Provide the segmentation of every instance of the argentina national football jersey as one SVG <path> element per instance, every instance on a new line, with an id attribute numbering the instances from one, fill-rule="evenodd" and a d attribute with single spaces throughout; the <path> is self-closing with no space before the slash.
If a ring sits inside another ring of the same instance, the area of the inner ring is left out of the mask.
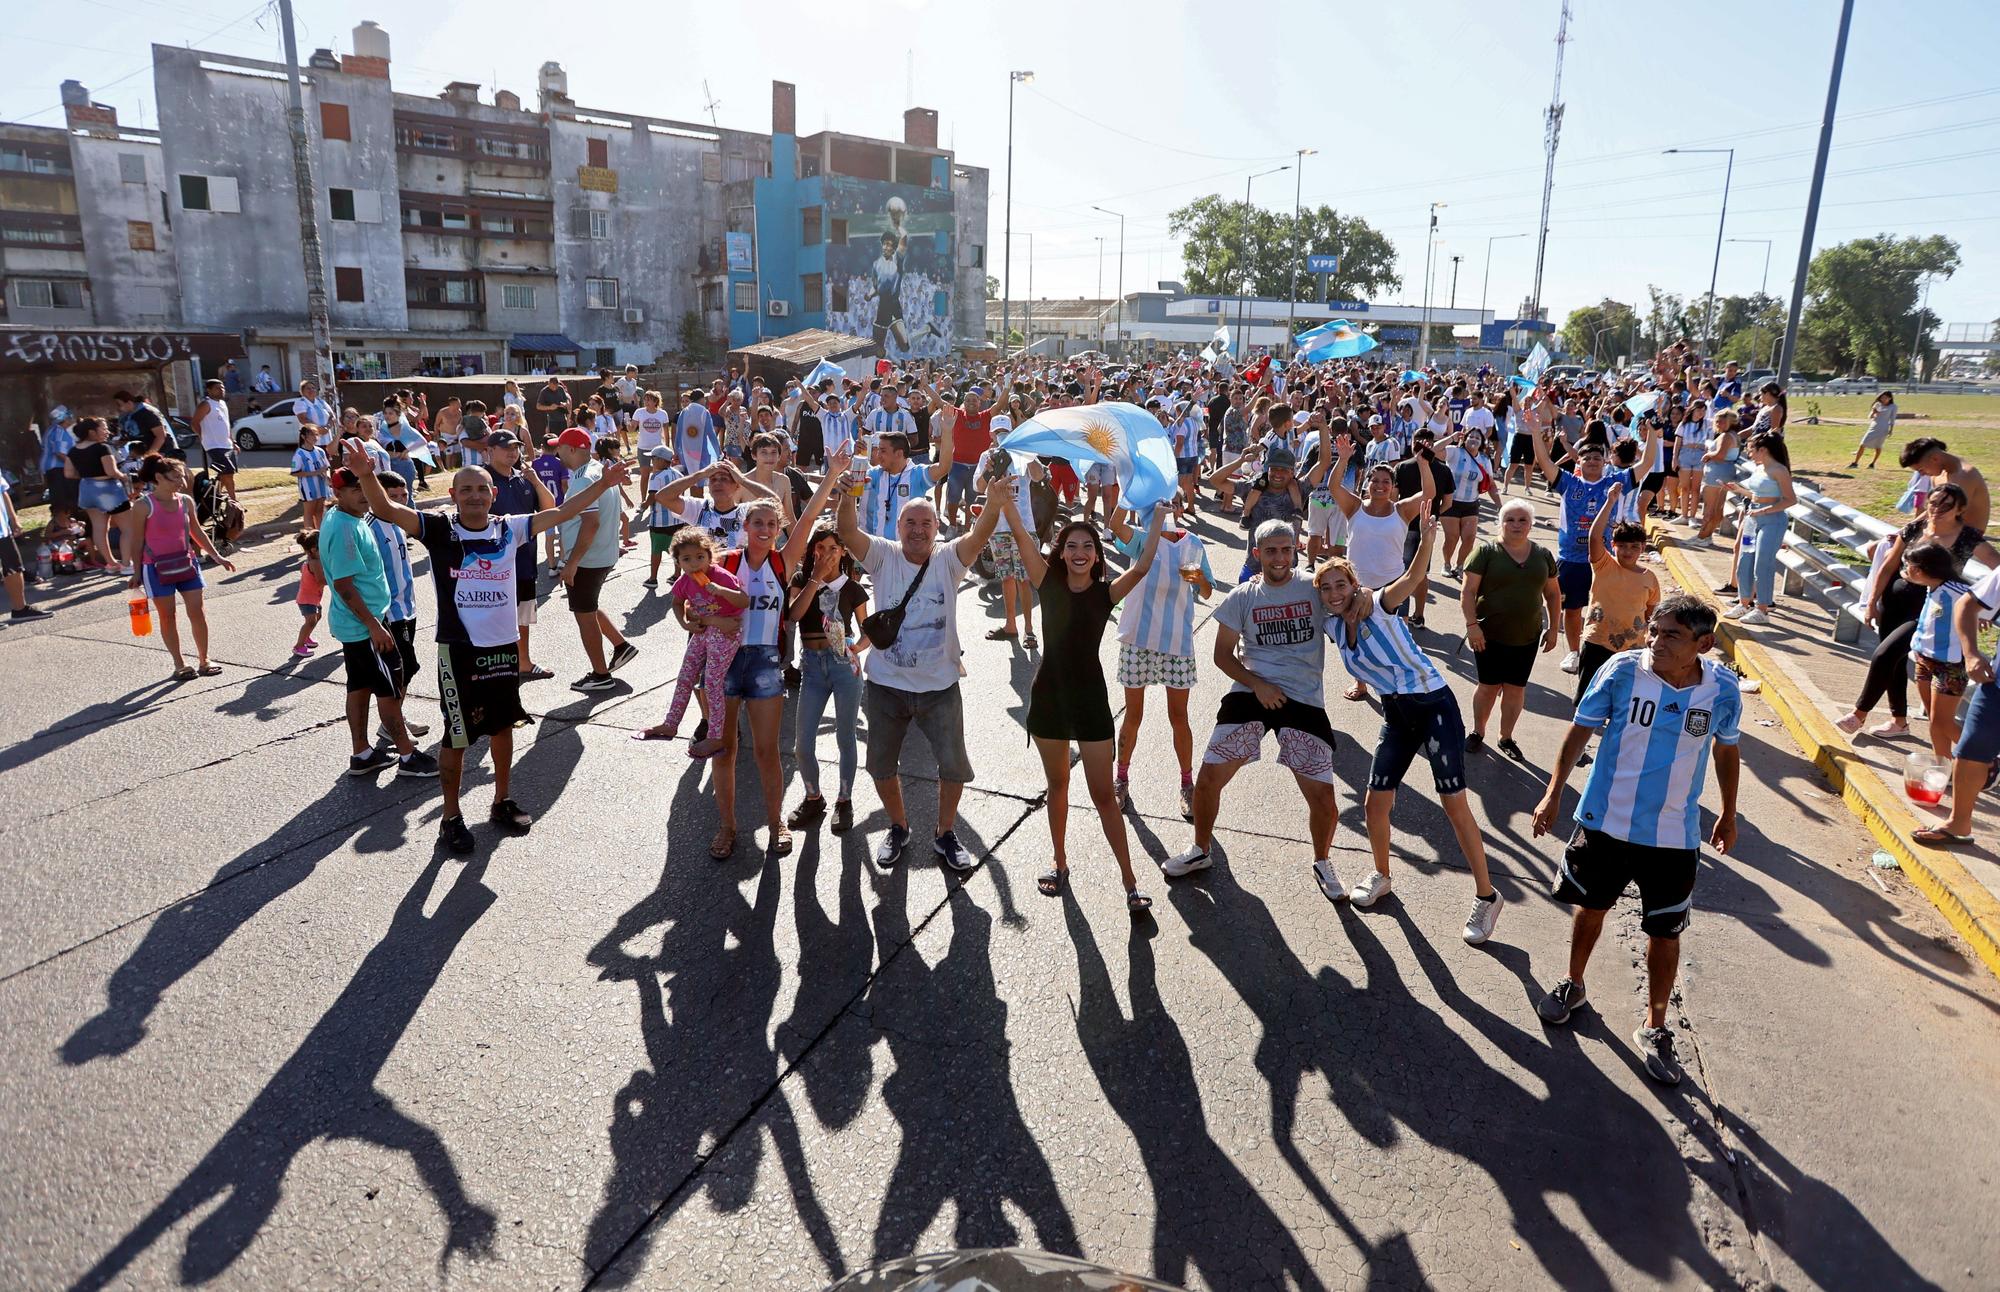
<path id="1" fill-rule="evenodd" d="M 1650 650 L 1621 652 L 1602 666 L 1576 709 L 1575 724 L 1603 729 L 1602 745 L 1591 769 L 1575 818 L 1581 826 L 1629 842 L 1653 847 L 1695 849 L 1701 845 L 1700 801 L 1712 740 L 1733 746 L 1739 739 L 1741 704 L 1737 675 L 1710 659 L 1700 659 L 1701 677 L 1691 688 L 1672 688 L 1652 670 Z"/>

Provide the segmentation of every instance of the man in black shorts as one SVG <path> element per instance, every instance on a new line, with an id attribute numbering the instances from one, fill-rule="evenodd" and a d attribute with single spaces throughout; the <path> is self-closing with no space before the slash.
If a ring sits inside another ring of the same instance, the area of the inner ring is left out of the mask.
<path id="1" fill-rule="evenodd" d="M 1173 878 L 1210 867 L 1210 847 L 1223 789 L 1243 766 L 1259 758 L 1263 736 L 1275 733 L 1279 747 L 1278 763 L 1292 772 L 1308 807 L 1316 877 L 1331 873 L 1331 846 L 1338 809 L 1333 783 L 1333 732 L 1325 710 L 1322 685 L 1327 612 L 1309 581 L 1296 575 L 1297 537 L 1289 521 L 1274 518 L 1257 527 L 1253 554 L 1261 571 L 1228 593 L 1213 615 L 1218 630 L 1213 654 L 1217 668 L 1235 683 L 1218 708 L 1216 724 L 1195 783 L 1193 847 L 1162 864 L 1163 873 Z"/>
<path id="2" fill-rule="evenodd" d="M 526 833 L 534 819 L 509 796 L 514 724 L 521 718 L 515 566 L 528 539 L 590 508 L 602 493 L 625 482 L 625 465 L 612 463 L 588 487 L 571 489 L 563 506 L 526 515 L 501 517 L 491 514 L 493 491 L 490 477 L 481 467 L 463 468 L 454 474 L 450 491 L 454 512 L 419 512 L 390 500 L 377 477 L 375 467 L 359 440 L 348 441 L 343 465 L 356 476 L 375 516 L 392 523 L 428 547 L 436 593 L 439 684 L 444 726 L 440 757 L 443 810 L 439 841 L 454 853 L 470 853 L 477 844 L 461 813 L 460 790 L 466 751 L 481 735 L 490 739 L 494 766 L 494 798 L 490 820 L 508 833 Z M 526 544 L 526 559 L 533 560 L 534 546 Z"/>

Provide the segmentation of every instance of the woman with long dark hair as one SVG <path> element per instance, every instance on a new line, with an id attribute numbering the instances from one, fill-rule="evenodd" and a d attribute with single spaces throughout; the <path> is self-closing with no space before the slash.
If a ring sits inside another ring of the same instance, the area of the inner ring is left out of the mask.
<path id="1" fill-rule="evenodd" d="M 1144 578 L 1154 561 L 1167 508 L 1156 506 L 1144 546 L 1131 566 L 1115 582 L 1108 578 L 1102 537 L 1091 523 L 1074 519 L 1059 529 L 1045 554 L 1025 544 L 1021 556 L 1041 601 L 1046 642 L 1031 689 L 1026 726 L 1044 765 L 1053 865 L 1037 881 L 1041 893 L 1059 895 L 1068 874 L 1066 843 L 1071 744 L 1079 749 L 1089 793 L 1121 872 L 1128 910 L 1136 914 L 1151 907 L 1151 898 L 1139 892 L 1120 806 L 1113 785 L 1115 732 L 1099 648 L 1114 609 Z M 1021 529 L 1017 502 L 1011 492 L 1000 495 L 1008 519 Z"/>
<path id="2" fill-rule="evenodd" d="M 1751 504 L 1740 522 L 1742 529 L 1736 568 L 1737 605 L 1724 612 L 1724 617 L 1749 627 L 1769 624 L 1768 613 L 1774 606 L 1778 559 L 1786 530 L 1788 509 L 1797 501 L 1791 478 L 1789 452 L 1782 432 L 1768 430 L 1752 435 L 1748 445 L 1753 467 L 1744 481 L 1729 485 L 1730 491 L 1748 498 Z M 1782 392 L 1776 404 L 1767 403 L 1766 409 L 1779 408 L 1778 420 L 1782 418 Z M 1764 393 L 1769 396 L 1773 387 L 1767 386 Z"/>
<path id="3" fill-rule="evenodd" d="M 815 828 L 828 811 L 821 788 L 816 746 L 820 725 L 829 701 L 835 706 L 835 731 L 839 755 L 839 781 L 831 828 L 839 835 L 853 826 L 851 794 L 858 764 L 857 726 L 863 689 L 858 660 L 867 640 L 853 629 L 868 612 L 868 588 L 833 526 L 828 523 L 815 530 L 788 588 L 787 621 L 799 634 L 800 655 L 795 756 L 806 794 L 786 819 L 789 829 Z"/>

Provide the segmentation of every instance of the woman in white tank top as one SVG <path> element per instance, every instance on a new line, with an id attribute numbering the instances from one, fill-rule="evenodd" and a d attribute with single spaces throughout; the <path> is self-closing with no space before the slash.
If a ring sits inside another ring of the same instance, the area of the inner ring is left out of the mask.
<path id="1" fill-rule="evenodd" d="M 1337 443 L 1337 456 L 1331 475 L 1335 504 L 1349 519 L 1346 559 L 1353 565 L 1364 587 L 1385 587 L 1403 573 L 1405 541 L 1412 521 L 1427 508 L 1436 488 L 1432 471 L 1419 471 L 1423 492 L 1398 502 L 1395 469 L 1387 464 L 1377 464 L 1367 471 L 1364 485 L 1365 499 L 1349 490 L 1343 482 L 1354 447 L 1351 436 L 1341 436 Z M 1358 701 L 1367 697 L 1366 685 L 1357 679 L 1343 694 L 1347 700 Z M 1383 607 L 1393 614 L 1398 607 Z"/>

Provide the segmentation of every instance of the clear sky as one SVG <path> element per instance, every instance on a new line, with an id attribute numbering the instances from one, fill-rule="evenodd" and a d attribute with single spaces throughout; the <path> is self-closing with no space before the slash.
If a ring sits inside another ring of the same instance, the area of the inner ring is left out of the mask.
<path id="1" fill-rule="evenodd" d="M 703 4 L 606 2 L 575 9 L 505 0 L 390 6 L 299 0 L 301 57 L 320 45 L 348 51 L 352 25 L 372 16 L 391 33 L 396 88 L 433 94 L 454 78 L 512 89 L 532 104 L 539 63 L 560 60 L 580 103 L 665 117 L 706 120 L 711 95 L 723 125 L 768 130 L 771 79 L 797 83 L 800 127 L 900 138 L 902 109 L 914 103 L 940 111 L 942 142 L 994 173 L 989 265 L 1000 273 L 1010 68 L 1037 73 L 1015 100 L 1014 295 L 1027 295 L 1030 232 L 1035 296 L 1096 295 L 1103 236 L 1103 292 L 1115 289 L 1118 227 L 1091 206 L 1124 211 L 1127 289 L 1180 273 L 1166 212 L 1208 191 L 1241 201 L 1245 177 L 1315 148 L 1303 169 L 1256 180 L 1257 204 L 1288 207 L 1301 177 L 1304 198 L 1365 217 L 1397 242 L 1409 300 L 1419 296 L 1427 203 L 1442 201 L 1440 300 L 1450 293 L 1450 256 L 1460 256 L 1457 303 L 1478 305 L 1489 238 L 1536 229 L 1542 172 L 1542 112 L 1550 96 L 1559 0 L 1433 0 L 1399 8 L 1278 1 L 1259 5 L 941 0 Z M 1565 105 L 1543 297 L 1553 317 L 1606 295 L 1641 304 L 1648 282 L 1691 295 L 1708 286 L 1724 158 L 1658 155 L 1672 146 L 1738 148 L 1727 236 L 1771 240 L 1769 290 L 1789 291 L 1838 15 L 1838 0 L 1702 0 L 1669 8 L 1610 0 L 1575 0 L 1563 84 Z M 2000 5 L 1974 0 L 1858 2 L 1817 244 L 1875 233 L 1943 233 L 1960 241 L 1965 266 L 1932 292 L 1932 309 L 1949 322 L 2000 317 Z M 275 13 L 230 0 L 69 0 L 10 12 L 0 43 L 18 74 L 0 87 L 0 119 L 56 122 L 59 81 L 75 76 L 129 120 L 152 120 L 148 45 L 154 40 L 279 59 Z M 1526 296 L 1533 270 L 1533 237 L 1493 242 L 1489 301 L 1504 317 Z M 1718 291 L 1756 291 L 1766 258 L 1762 242 L 1723 245 Z"/>

